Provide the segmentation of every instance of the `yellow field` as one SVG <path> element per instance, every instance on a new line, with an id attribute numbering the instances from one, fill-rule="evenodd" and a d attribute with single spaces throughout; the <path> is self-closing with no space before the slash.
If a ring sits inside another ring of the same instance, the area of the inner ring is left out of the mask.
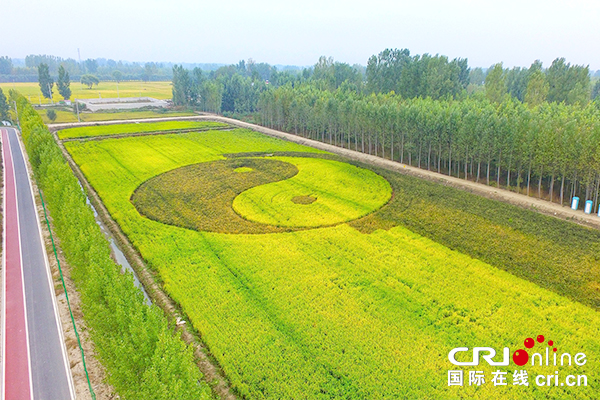
<path id="1" fill-rule="evenodd" d="M 101 81 L 98 86 L 93 86 L 91 90 L 78 82 L 72 82 L 70 87 L 72 91 L 71 100 L 78 99 L 98 98 L 137 97 L 151 97 L 159 99 L 170 99 L 172 96 L 172 91 L 171 82 L 151 82 L 133 81 L 119 82 L 117 95 L 117 83 L 113 81 Z M 7 96 L 9 89 L 16 89 L 27 98 L 33 105 L 50 103 L 51 101 L 43 97 L 37 82 L 22 82 L 18 83 L 0 83 L 0 87 Z M 54 102 L 64 100 L 54 84 L 53 91 L 53 98 Z"/>

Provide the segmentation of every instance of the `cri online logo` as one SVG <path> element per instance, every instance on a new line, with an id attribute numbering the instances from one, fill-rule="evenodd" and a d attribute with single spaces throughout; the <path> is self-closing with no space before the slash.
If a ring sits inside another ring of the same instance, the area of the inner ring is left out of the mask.
<path id="1" fill-rule="evenodd" d="M 451 350 L 448 356 L 450 362 L 455 365 L 464 366 L 470 366 L 479 365 L 480 354 L 483 359 L 487 361 L 489 365 L 496 366 L 508 366 L 510 363 L 510 351 L 508 347 L 503 348 L 503 357 L 502 361 L 495 361 L 493 360 L 496 355 L 496 349 L 489 347 L 473 347 L 473 357 L 472 361 L 461 362 L 456 360 L 455 355 L 460 352 L 466 352 L 470 349 L 466 347 L 460 347 Z M 545 365 L 557 365 L 557 350 L 552 340 L 548 340 L 545 349 Z M 518 349 L 513 353 L 512 358 L 513 362 L 519 366 L 523 366 L 529 362 L 530 358 L 529 352 L 523 349 Z M 533 338 L 526 338 L 523 345 L 528 349 L 532 349 L 536 343 L 544 345 L 545 339 L 544 335 L 538 335 L 535 342 Z M 563 353 L 560 357 L 560 365 L 572 365 L 573 357 L 568 353 Z M 585 353 L 577 353 L 574 358 L 575 365 L 582 366 L 587 362 Z M 536 360 L 540 361 L 538 365 L 543 365 L 544 358 L 542 353 L 533 353 L 531 357 L 531 365 L 536 366 Z M 553 356 L 551 361 L 550 352 L 551 348 Z"/>

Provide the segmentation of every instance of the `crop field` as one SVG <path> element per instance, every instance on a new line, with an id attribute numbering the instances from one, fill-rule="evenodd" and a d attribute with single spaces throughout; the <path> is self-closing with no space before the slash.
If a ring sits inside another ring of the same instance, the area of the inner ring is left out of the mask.
<path id="1" fill-rule="evenodd" d="M 240 396 L 251 399 L 533 399 L 596 398 L 600 381 L 597 373 L 600 354 L 600 236 L 599 232 L 436 184 L 355 163 L 327 153 L 241 129 L 65 142 L 65 146 L 115 219 L 157 275 L 172 298 L 179 303 Z M 522 348 L 524 339 L 541 334 L 553 339 L 560 352 L 587 354 L 587 364 L 567 370 L 588 376 L 588 387 L 538 387 L 532 380 L 538 374 L 554 374 L 555 366 L 528 366 L 530 386 L 494 386 L 490 381 L 482 386 L 448 386 L 448 370 L 482 370 L 489 381 L 494 370 L 507 371 L 511 377 L 515 366 L 456 367 L 447 360 L 452 348 L 480 346 Z"/>
<path id="2" fill-rule="evenodd" d="M 135 123 L 106 125 L 87 127 L 78 127 L 61 130 L 57 133 L 60 139 L 79 138 L 135 133 L 148 133 L 165 131 L 186 130 L 194 129 L 203 130 L 218 128 L 226 128 L 228 125 L 224 123 L 208 121 L 163 121 L 165 122 Z"/>
<path id="3" fill-rule="evenodd" d="M 57 117 L 53 122 L 47 116 L 47 109 L 38 109 L 35 110 L 42 118 L 45 124 L 58 123 L 91 122 L 99 121 L 120 120 L 156 118 L 192 116 L 196 114 L 189 112 L 170 112 L 148 110 L 140 111 L 105 112 L 97 112 L 93 113 L 85 112 L 80 113 L 80 121 L 78 121 L 76 113 L 73 113 L 71 110 L 55 109 Z"/>
<path id="4" fill-rule="evenodd" d="M 70 87 L 72 91 L 71 100 L 78 99 L 102 98 L 133 97 L 150 97 L 160 99 L 170 99 L 172 96 L 172 91 L 171 82 L 153 82 L 131 81 L 125 81 L 118 83 L 118 93 L 116 81 L 102 81 L 96 86 L 95 84 L 91 89 L 77 82 L 71 82 Z M 33 105 L 40 104 L 48 104 L 52 101 L 43 97 L 38 82 L 18 82 L 14 83 L 0 83 L 0 86 L 6 95 L 9 89 L 14 89 L 18 91 L 30 101 Z M 65 99 L 58 92 L 56 85 L 53 85 L 53 101 L 56 103 Z"/>

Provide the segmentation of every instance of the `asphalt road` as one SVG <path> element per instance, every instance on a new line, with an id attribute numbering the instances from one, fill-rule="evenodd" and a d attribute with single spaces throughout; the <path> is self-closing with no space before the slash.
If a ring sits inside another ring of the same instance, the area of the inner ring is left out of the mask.
<path id="1" fill-rule="evenodd" d="M 2 140 L 5 183 L 4 234 L 4 270 L 5 275 L 3 291 L 4 299 L 3 318 L 3 353 L 2 398 L 7 400 L 16 399 L 74 399 L 74 390 L 56 304 L 50 270 L 41 235 L 40 225 L 27 169 L 16 130 L 9 128 L 2 128 Z M 26 338 L 28 367 L 23 369 L 24 353 L 22 349 L 18 352 L 11 350 L 14 343 L 22 343 Z M 22 317 L 25 312 L 25 326 L 17 325 Z M 14 180 L 9 174 L 13 173 Z M 12 160 L 12 167 L 8 165 Z"/>

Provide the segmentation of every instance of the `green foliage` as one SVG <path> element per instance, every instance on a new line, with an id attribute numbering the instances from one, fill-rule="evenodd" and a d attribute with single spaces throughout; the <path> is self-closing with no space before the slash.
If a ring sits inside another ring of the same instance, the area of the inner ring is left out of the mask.
<path id="1" fill-rule="evenodd" d="M 372 56 L 368 62 L 366 73 L 368 92 L 387 93 L 393 91 L 405 98 L 424 97 L 428 96 L 436 99 L 456 96 L 466 88 L 469 82 L 469 70 L 466 59 L 455 59 L 450 62 L 446 56 L 431 56 L 427 54 L 411 57 L 409 49 L 386 49 L 377 56 Z"/>
<path id="2" fill-rule="evenodd" d="M 591 92 L 591 99 L 594 100 L 598 100 L 600 97 L 600 80 L 597 80 L 593 87 L 592 91 Z"/>
<path id="3" fill-rule="evenodd" d="M 388 205 L 362 219 L 332 227 L 258 235 L 203 232 L 160 223 L 141 216 L 129 199 L 138 186 L 152 178 L 180 172 L 182 167 L 211 164 L 215 170 L 233 161 L 232 154 L 252 151 L 256 155 L 281 151 L 316 151 L 249 131 L 239 129 L 223 132 L 205 132 L 66 143 L 67 147 L 122 228 L 163 281 L 168 292 L 179 302 L 240 395 L 249 399 L 282 399 L 301 398 L 318 399 L 451 398 L 457 394 L 447 386 L 447 352 L 461 344 L 470 348 L 486 342 L 518 348 L 524 338 L 542 332 L 560 343 L 561 352 L 585 352 L 590 360 L 600 356 L 600 320 L 597 311 L 554 292 L 564 293 L 583 302 L 598 298 L 597 279 L 600 238 L 597 232 L 428 182 L 377 170 L 393 184 L 394 196 Z M 479 399 L 566 398 L 573 393 L 559 386 L 550 391 L 526 391 L 510 385 L 487 391 L 464 385 L 464 397 Z M 598 379 L 590 362 L 576 373 L 587 374 L 590 382 L 577 393 L 578 398 L 595 399 Z M 545 367 L 528 367 L 529 376 L 555 372 Z M 227 179 L 250 173 L 234 169 L 254 166 L 232 165 Z M 399 223 L 453 247 L 447 247 L 398 225 Z M 482 254 L 500 269 L 475 259 Z M 228 180 L 214 179 L 213 185 L 228 186 Z M 528 281 L 545 282 L 550 291 Z M 479 367 L 489 375 L 492 369 L 486 364 Z"/>
<path id="4" fill-rule="evenodd" d="M 188 130 L 204 130 L 218 128 L 225 128 L 229 126 L 224 123 L 208 121 L 160 121 L 162 122 L 133 123 L 102 125 L 90 127 L 82 127 L 70 128 L 59 131 L 58 134 L 60 139 L 79 138 L 116 135 L 118 134 L 141 133 L 150 133 L 167 131 Z"/>
<path id="5" fill-rule="evenodd" d="M 589 100 L 590 79 L 589 74 L 589 67 L 585 67 L 576 65 L 571 66 L 571 64 L 566 62 L 564 58 L 556 58 L 546 72 L 546 75 L 549 86 L 548 97 L 548 102 L 565 102 L 568 104 L 586 104 Z"/>
<path id="6" fill-rule="evenodd" d="M 56 120 L 57 116 L 57 114 L 55 110 L 53 109 L 48 109 L 46 112 L 46 114 L 48 118 L 51 122 L 54 122 Z"/>
<path id="7" fill-rule="evenodd" d="M 9 109 L 10 109 L 7 101 L 6 97 L 1 88 L 0 89 L 0 120 L 10 120 Z"/>
<path id="8" fill-rule="evenodd" d="M 60 65 L 58 71 L 58 76 L 57 87 L 60 94 L 65 100 L 69 100 L 71 96 L 70 81 L 69 73 L 65 69 L 63 65 Z"/>
<path id="9" fill-rule="evenodd" d="M 12 59 L 7 56 L 1 56 L 0 59 L 0 74 L 7 74 L 5 75 L 11 74 L 12 70 L 13 70 Z"/>
<path id="10" fill-rule="evenodd" d="M 533 194 L 532 186 L 536 186 L 535 195 L 563 204 L 576 196 L 594 201 L 596 211 L 599 198 L 598 183 L 600 179 L 600 111 L 592 104 L 585 107 L 543 102 L 536 107 L 527 106 L 505 94 L 501 65 L 488 73 L 488 95 L 495 93 L 492 97 L 500 102 L 496 103 L 483 98 L 467 98 L 463 100 L 404 99 L 396 95 L 360 95 L 342 88 L 332 92 L 308 83 L 293 87 L 287 86 L 264 92 L 259 103 L 261 124 L 316 140 L 450 175 L 505 187 L 529 195 Z M 543 98 L 546 86 L 542 73 L 534 69 L 530 74 L 530 91 L 527 99 L 533 103 Z"/>
<path id="11" fill-rule="evenodd" d="M 141 293 L 134 285 L 131 274 L 121 274 L 120 268 L 111 258 L 108 242 L 96 223 L 92 211 L 86 204 L 86 198 L 58 146 L 38 115 L 22 95 L 18 99 L 23 138 L 39 186 L 44 194 L 62 250 L 72 270 L 72 276 L 81 295 L 83 313 L 90 330 L 90 336 L 94 343 L 96 355 L 106 368 L 108 381 L 123 398 L 138 399 L 144 398 L 161 399 L 197 399 L 210 397 L 208 387 L 199 383 L 200 375 L 194 363 L 192 349 L 187 347 L 168 324 L 161 310 L 154 306 L 147 306 Z"/>
<path id="12" fill-rule="evenodd" d="M 491 102 L 500 103 L 503 99 L 506 93 L 507 93 L 506 80 L 502 66 L 502 62 L 494 65 L 489 69 L 485 79 L 485 83 L 486 95 Z"/>
<path id="13" fill-rule="evenodd" d="M 44 97 L 50 99 L 52 98 L 52 89 L 54 82 L 49 72 L 49 68 L 47 64 L 42 63 L 38 67 L 38 80 L 41 91 Z"/>
<path id="14" fill-rule="evenodd" d="M 91 89 L 93 85 L 98 85 L 99 83 L 99 79 L 94 75 L 88 74 L 84 74 L 86 75 L 82 75 L 80 80 L 81 84 L 88 86 L 88 89 Z"/>
<path id="15" fill-rule="evenodd" d="M 118 70 L 114 70 L 112 73 L 112 76 L 117 83 L 119 83 L 123 78 L 123 74 L 122 72 Z"/>

